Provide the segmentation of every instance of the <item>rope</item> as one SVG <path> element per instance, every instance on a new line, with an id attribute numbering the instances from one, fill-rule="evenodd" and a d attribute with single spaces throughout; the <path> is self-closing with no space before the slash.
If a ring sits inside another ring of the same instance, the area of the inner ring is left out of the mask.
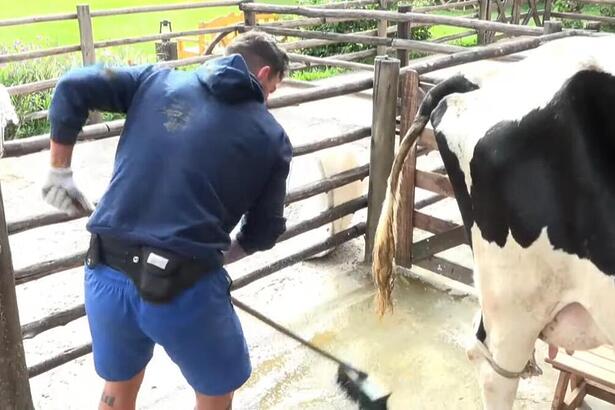
<path id="1" fill-rule="evenodd" d="M 513 372 L 500 367 L 495 361 L 488 349 L 480 340 L 476 340 L 479 350 L 496 373 L 503 377 L 511 379 L 521 378 L 525 379 L 534 376 L 538 376 L 542 374 L 542 370 L 537 364 L 535 358 L 535 350 L 533 351 L 530 359 L 523 369 L 517 372 Z"/>

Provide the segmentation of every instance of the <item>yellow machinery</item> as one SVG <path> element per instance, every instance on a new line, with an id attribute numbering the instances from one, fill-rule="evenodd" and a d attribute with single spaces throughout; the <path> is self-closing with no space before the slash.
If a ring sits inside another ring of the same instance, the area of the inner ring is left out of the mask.
<path id="1" fill-rule="evenodd" d="M 191 37 L 181 37 L 177 38 L 177 44 L 178 58 L 181 59 L 204 55 L 210 45 L 218 35 L 218 33 L 211 33 L 207 34 L 203 34 Z M 244 14 L 239 12 L 235 12 L 224 16 L 218 17 L 208 21 L 199 23 L 198 29 L 217 28 L 236 25 L 244 22 Z M 279 15 L 273 14 L 257 14 L 256 20 L 257 24 L 264 24 L 279 20 Z M 238 35 L 237 31 L 233 31 L 225 36 L 216 46 L 225 47 Z"/>

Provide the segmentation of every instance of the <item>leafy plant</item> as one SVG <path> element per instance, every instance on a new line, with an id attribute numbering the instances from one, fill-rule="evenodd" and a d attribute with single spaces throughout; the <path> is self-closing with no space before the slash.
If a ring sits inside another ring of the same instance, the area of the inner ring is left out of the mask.
<path id="1" fill-rule="evenodd" d="M 583 10 L 583 3 L 579 1 L 573 0 L 556 0 L 553 4 L 553 10 L 558 12 L 579 13 Z M 583 22 L 579 20 L 562 19 L 562 26 L 566 28 L 572 28 L 579 29 L 583 28 Z"/>
<path id="2" fill-rule="evenodd" d="M 599 11 L 601 16 L 610 17 L 615 17 L 615 6 L 613 5 L 604 5 L 600 7 Z M 615 32 L 615 23 L 603 23 L 601 26 L 602 30 L 606 31 Z"/>

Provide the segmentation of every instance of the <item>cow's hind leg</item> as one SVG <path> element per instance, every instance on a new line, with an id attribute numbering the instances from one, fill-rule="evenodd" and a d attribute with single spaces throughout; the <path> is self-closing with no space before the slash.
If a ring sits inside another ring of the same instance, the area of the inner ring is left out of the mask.
<path id="1" fill-rule="evenodd" d="M 519 311 L 510 305 L 502 305 L 485 315 L 485 338 L 483 344 L 477 337 L 467 351 L 468 357 L 477 367 L 478 377 L 484 408 L 488 410 L 507 410 L 512 409 L 516 394 L 520 377 L 530 375 L 531 370 L 527 363 L 533 359 L 535 342 L 544 324 L 539 323 L 527 312 Z M 506 312 L 502 309 L 506 306 Z"/>

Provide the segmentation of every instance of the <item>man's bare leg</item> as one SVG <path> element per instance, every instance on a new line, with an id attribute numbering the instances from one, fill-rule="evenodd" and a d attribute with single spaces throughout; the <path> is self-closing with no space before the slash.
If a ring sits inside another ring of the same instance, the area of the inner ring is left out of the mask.
<path id="1" fill-rule="evenodd" d="M 131 379 L 126 381 L 118 382 L 106 382 L 100 399 L 99 410 L 135 410 L 137 395 L 144 377 L 145 369 L 144 369 Z"/>
<path id="2" fill-rule="evenodd" d="M 209 396 L 201 394 L 197 392 L 196 395 L 196 405 L 195 410 L 232 410 L 232 401 L 234 392 L 229 393 L 225 395 L 219 396 Z"/>

